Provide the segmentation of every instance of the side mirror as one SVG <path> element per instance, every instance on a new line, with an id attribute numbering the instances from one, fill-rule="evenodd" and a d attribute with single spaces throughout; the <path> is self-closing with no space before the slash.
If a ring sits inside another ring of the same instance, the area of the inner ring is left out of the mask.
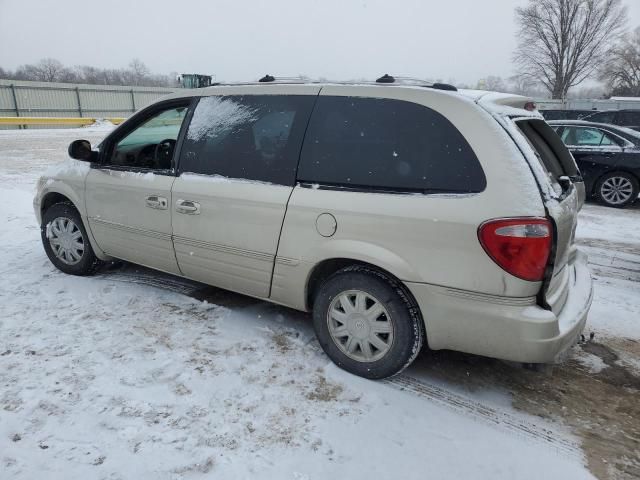
<path id="1" fill-rule="evenodd" d="M 70 157 L 77 160 L 86 161 L 94 161 L 94 155 L 91 146 L 90 142 L 86 140 L 75 140 L 69 145 L 68 149 L 68 153 Z"/>

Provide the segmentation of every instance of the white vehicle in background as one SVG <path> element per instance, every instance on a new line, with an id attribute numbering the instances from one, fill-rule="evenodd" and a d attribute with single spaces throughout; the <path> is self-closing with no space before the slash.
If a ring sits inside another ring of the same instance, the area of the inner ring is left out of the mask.
<path id="1" fill-rule="evenodd" d="M 570 153 L 527 98 L 483 92 L 458 92 L 451 86 L 396 79 L 387 75 L 369 84 L 295 83 L 266 77 L 256 84 L 224 85 L 178 92 L 141 110 L 116 129 L 94 151 L 86 140 L 73 141 L 68 151 L 73 158 L 87 162 L 85 168 L 70 168 L 40 181 L 34 203 L 46 253 L 58 269 L 76 275 L 89 275 L 101 261 L 117 258 L 312 313 L 315 329 L 324 351 L 339 366 L 362 377 L 383 378 L 397 373 L 413 361 L 425 341 L 431 349 L 450 349 L 525 363 L 556 362 L 581 334 L 593 296 L 585 257 L 573 243 L 578 213 L 585 191 Z"/>

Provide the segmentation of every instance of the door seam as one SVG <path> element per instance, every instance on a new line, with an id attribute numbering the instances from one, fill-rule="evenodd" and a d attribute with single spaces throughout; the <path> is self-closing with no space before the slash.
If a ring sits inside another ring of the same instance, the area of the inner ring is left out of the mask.
<path id="1" fill-rule="evenodd" d="M 174 240 L 175 236 L 173 226 L 174 213 L 173 202 L 173 191 L 174 185 L 179 175 L 174 176 L 174 180 L 171 184 L 169 192 L 170 202 L 169 210 L 170 214 L 170 219 L 171 231 L 170 236 L 171 242 L 174 258 L 176 262 L 177 269 L 181 276 L 186 277 L 182 271 L 177 257 L 176 249 Z"/>
<path id="2" fill-rule="evenodd" d="M 298 157 L 296 165 L 294 184 L 291 189 L 285 205 L 285 210 L 283 215 L 275 253 L 273 260 L 269 284 L 268 294 L 266 298 L 271 298 L 275 268 L 277 261 L 282 234 L 288 210 L 289 203 L 294 191 L 297 186 L 297 174 L 300 162 L 301 156 L 309 125 L 319 97 L 323 87 L 321 87 L 318 91 L 312 108 L 306 123 L 302 139 L 298 153 Z"/>

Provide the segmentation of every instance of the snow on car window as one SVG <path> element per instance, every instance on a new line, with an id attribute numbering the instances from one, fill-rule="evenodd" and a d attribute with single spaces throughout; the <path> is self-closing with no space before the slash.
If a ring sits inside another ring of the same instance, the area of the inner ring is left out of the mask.
<path id="1" fill-rule="evenodd" d="M 222 135 L 237 126 L 246 122 L 250 122 L 257 119 L 256 109 L 241 104 L 233 100 L 222 97 L 212 96 L 201 99 L 195 111 L 188 130 L 187 136 L 188 140 L 199 141 L 206 138 L 211 138 Z"/>

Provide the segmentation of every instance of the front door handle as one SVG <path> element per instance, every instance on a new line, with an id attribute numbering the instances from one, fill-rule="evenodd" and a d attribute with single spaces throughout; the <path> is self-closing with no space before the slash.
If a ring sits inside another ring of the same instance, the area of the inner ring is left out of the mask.
<path id="1" fill-rule="evenodd" d="M 180 213 L 187 214 L 195 215 L 200 214 L 200 204 L 197 202 L 189 200 L 179 199 L 176 202 L 176 211 Z"/>
<path id="2" fill-rule="evenodd" d="M 145 202 L 147 207 L 155 209 L 166 210 L 168 207 L 168 200 L 164 197 L 156 195 L 151 195 L 146 197 Z"/>

